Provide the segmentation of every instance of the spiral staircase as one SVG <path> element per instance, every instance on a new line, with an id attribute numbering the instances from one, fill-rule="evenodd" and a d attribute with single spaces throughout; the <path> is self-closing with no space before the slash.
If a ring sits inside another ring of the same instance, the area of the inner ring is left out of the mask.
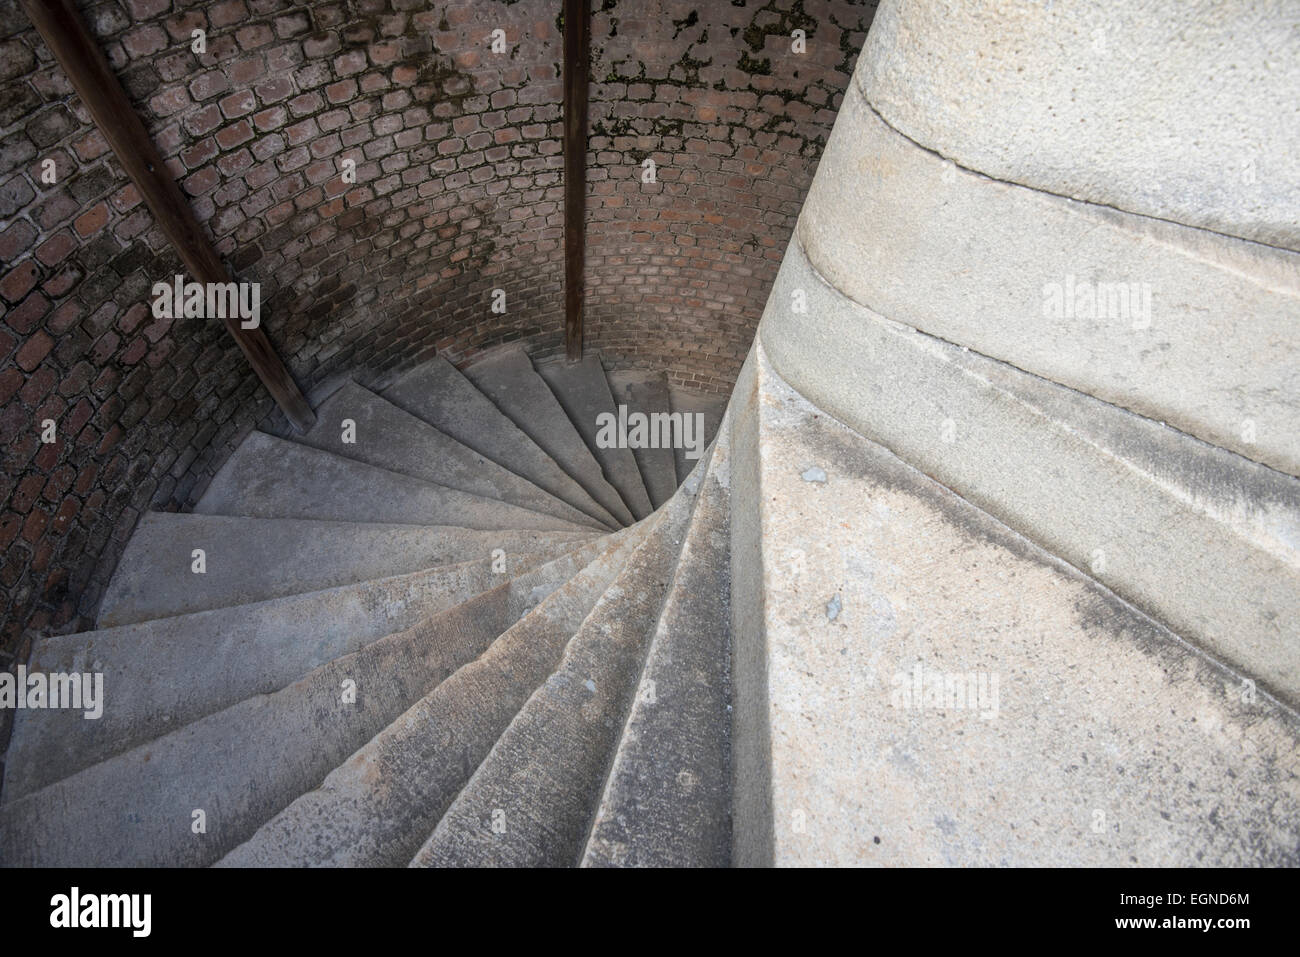
<path id="1" fill-rule="evenodd" d="M 1156 13 L 1068 0 L 1045 10 L 983 0 L 961 4 L 882 3 L 773 283 L 753 344 L 728 403 L 671 390 L 662 376 L 535 360 L 512 346 L 459 370 L 438 357 L 373 391 L 349 381 L 321 401 L 308 435 L 251 434 L 228 459 L 191 514 L 144 515 L 102 601 L 97 631 L 39 638 L 29 670 L 104 675 L 103 716 L 87 721 L 79 710 L 17 710 L 0 793 L 0 865 L 605 865 L 1300 866 L 1300 261 L 1293 73 L 1257 35 L 1296 35 L 1280 7 L 1249 31 L 1212 4 Z M 615 409 L 704 415 L 707 450 L 608 448 L 597 422 Z M 1136 312 L 1102 297 L 1144 287 L 1156 297 Z M 1208 85 L 1199 65 L 1233 62 Z"/>
<path id="2" fill-rule="evenodd" d="M 522 350 L 510 347 L 461 372 L 439 356 L 376 392 L 347 381 L 319 406 L 317 426 L 299 438 L 252 432 L 217 474 L 191 514 L 153 513 L 141 520 L 102 603 L 97 631 L 48 638 L 32 653 L 31 671 L 103 673 L 106 705 L 97 721 L 76 710 L 20 710 L 8 756 L 0 821 L 3 862 L 12 865 L 712 865 L 728 863 L 730 850 L 727 440 L 711 444 L 697 463 L 687 448 L 601 448 L 595 426 L 602 411 L 699 415 L 710 439 L 718 432 L 722 399 L 671 390 L 662 374 L 603 371 L 599 358 L 534 364 Z"/>

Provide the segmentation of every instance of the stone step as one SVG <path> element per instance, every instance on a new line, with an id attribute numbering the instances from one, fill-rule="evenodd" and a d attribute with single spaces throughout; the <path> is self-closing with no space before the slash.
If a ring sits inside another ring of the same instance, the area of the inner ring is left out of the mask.
<path id="1" fill-rule="evenodd" d="M 573 866 L 578 863 L 619 735 L 645 661 L 645 654 L 672 577 L 699 483 L 690 483 L 662 510 L 663 521 L 627 560 L 619 575 L 566 646 L 561 663 L 518 713 L 412 860 L 412 866 Z"/>
<path id="2" fill-rule="evenodd" d="M 447 566 L 323 590 L 90 632 L 51 636 L 36 641 L 27 668 L 46 673 L 100 673 L 113 698 L 100 717 L 87 721 L 79 709 L 23 709 L 15 712 L 5 782 L 5 798 L 12 800 L 253 695 L 273 693 L 325 663 L 472 598 L 547 560 L 543 555 L 511 555 L 502 565 L 490 559 Z"/>
<path id="3" fill-rule="evenodd" d="M 316 409 L 317 423 L 309 432 L 295 439 L 299 443 L 456 490 L 504 502 L 583 526 L 605 529 L 601 523 L 470 448 L 358 384 L 348 381 Z M 352 427 L 349 441 L 342 424 L 350 419 Z"/>
<path id="4" fill-rule="evenodd" d="M 1300 716 L 1123 600 L 826 413 L 788 386 L 768 364 L 762 331 L 734 393 L 731 469 L 733 664 L 734 855 L 736 864 L 922 866 L 1267 866 L 1297 863 L 1300 793 L 1295 786 L 1300 742 Z"/>
<path id="5" fill-rule="evenodd" d="M 483 655 L 460 668 L 330 774 L 319 787 L 302 795 L 218 863 L 224 866 L 399 866 L 408 862 L 522 705 L 558 664 L 566 644 L 619 571 L 628 553 L 644 539 L 649 523 L 642 523 L 602 540 L 612 546 L 497 638 Z"/>
<path id="6" fill-rule="evenodd" d="M 659 373 L 629 370 L 609 372 L 608 383 L 616 403 L 627 407 L 629 415 L 635 413 L 650 415 L 657 413 L 671 414 L 673 410 L 666 377 Z M 652 504 L 656 509 L 669 499 L 679 485 L 673 442 L 665 445 L 661 440 L 656 448 L 638 448 L 631 451 L 641 473 Z"/>
<path id="7" fill-rule="evenodd" d="M 633 702 L 582 857 L 582 866 L 729 867 L 731 853 L 730 722 L 729 707 L 730 607 L 729 452 L 725 420 L 710 459 L 668 596 L 653 636 L 638 694 Z"/>
<path id="8" fill-rule="evenodd" d="M 621 524 L 549 456 L 530 439 L 462 374 L 443 358 L 436 357 L 419 366 L 382 391 L 382 397 L 489 459 L 611 528 Z"/>
<path id="9" fill-rule="evenodd" d="M 703 415 L 705 444 L 712 441 L 716 434 L 727 407 L 728 397 L 719 395 L 696 392 L 675 387 L 670 387 L 670 396 L 672 410 L 683 415 Z M 686 476 L 696 467 L 697 461 L 690 458 L 682 448 L 674 448 L 674 455 L 678 481 L 684 481 Z"/>
<path id="10" fill-rule="evenodd" d="M 604 448 L 597 442 L 601 414 L 611 414 L 617 419 L 617 408 L 598 356 L 590 354 L 574 364 L 562 360 L 538 364 L 535 369 L 549 387 L 570 421 L 633 516 L 638 520 L 645 517 L 667 497 L 653 505 L 636 458 L 630 449 L 613 446 Z"/>
<path id="11" fill-rule="evenodd" d="M 786 370 L 805 384 L 807 397 L 836 418 L 1107 587 L 1184 638 L 1244 672 L 1296 708 L 1300 700 L 1300 480 L 1112 404 L 889 319 L 844 297 L 822 280 L 797 243 L 792 243 L 778 274 L 763 325 L 766 352 L 775 370 Z M 818 317 L 815 335 L 786 310 L 799 289 L 811 314 Z"/>
<path id="12" fill-rule="evenodd" d="M 596 532 L 500 531 L 448 527 L 251 518 L 171 513 L 146 513 L 137 524 L 100 604 L 97 627 L 105 628 L 270 599 L 491 557 L 497 548 L 510 557 L 528 553 L 551 557 L 596 536 Z M 193 550 L 204 550 L 206 572 L 193 573 Z"/>
<path id="13" fill-rule="evenodd" d="M 501 633 L 583 566 L 568 555 L 428 619 L 328 663 L 293 684 L 270 695 L 255 696 L 0 807 L 0 862 L 7 866 L 204 866 L 218 859 L 300 795 L 318 786 L 328 773 L 462 665 L 482 654 Z M 191 830 L 195 811 L 203 811 L 206 833 Z"/>
<path id="14" fill-rule="evenodd" d="M 555 517 L 417 479 L 256 431 L 245 439 L 218 472 L 194 509 L 194 513 L 270 518 L 288 518 L 362 522 L 449 525 L 479 529 L 517 529 L 560 530 L 588 528 Z"/>
<path id="15" fill-rule="evenodd" d="M 586 489 L 596 501 L 626 526 L 636 520 L 619 493 L 607 479 L 602 468 L 546 383 L 535 371 L 527 355 L 520 348 L 506 348 L 466 369 L 465 376 L 569 475 Z"/>

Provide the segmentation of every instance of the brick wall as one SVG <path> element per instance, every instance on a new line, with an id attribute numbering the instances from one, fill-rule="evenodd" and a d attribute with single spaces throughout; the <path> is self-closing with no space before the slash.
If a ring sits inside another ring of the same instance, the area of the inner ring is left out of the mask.
<path id="1" fill-rule="evenodd" d="M 333 2 L 123 0 L 81 3 L 85 15 L 206 228 L 239 278 L 261 282 L 265 331 L 305 390 L 346 373 L 376 383 L 440 350 L 461 363 L 504 341 L 524 340 L 543 354 L 559 349 L 562 326 L 561 38 L 558 0 L 353 0 Z M 0 429 L 4 436 L 0 523 L 0 667 L 26 654 L 25 637 L 38 630 L 88 627 L 118 556 L 142 510 L 186 508 L 248 429 L 283 425 L 234 346 L 214 322 L 154 319 L 149 308 L 149 287 L 182 269 L 15 0 L 0 0 Z M 875 5 L 833 0 L 712 0 L 699 4 L 652 0 L 593 0 L 587 340 L 612 362 L 664 368 L 679 384 L 726 392 L 739 367 Z M 790 32 L 806 30 L 807 53 L 790 52 Z M 506 290 L 507 313 L 490 312 L 495 288 Z M 57 422 L 56 442 L 40 442 L 40 422 Z M 489 34 L 506 32 L 506 53 L 491 52 Z M 640 181 L 645 158 L 657 163 L 655 184 Z M 206 31 L 206 52 L 189 48 L 193 29 Z M 340 176 L 344 157 L 356 161 L 356 183 Z M 42 181 L 45 160 L 54 160 L 56 183 Z"/>

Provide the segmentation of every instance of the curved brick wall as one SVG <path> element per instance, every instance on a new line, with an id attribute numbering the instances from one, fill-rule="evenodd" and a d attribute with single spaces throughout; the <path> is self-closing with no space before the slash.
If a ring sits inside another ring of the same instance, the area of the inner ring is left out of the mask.
<path id="1" fill-rule="evenodd" d="M 561 42 L 558 2 L 355 0 L 329 2 L 128 0 L 80 6 L 220 250 L 240 278 L 261 283 L 266 332 L 306 391 L 345 374 L 376 383 L 439 350 L 462 363 L 495 344 L 522 339 L 538 352 L 558 349 L 562 325 Z M 278 415 L 216 322 L 155 320 L 149 311 L 149 287 L 182 270 L 15 0 L 0 0 L 0 417 L 4 440 L 0 522 L 1 660 L 25 653 L 25 632 L 86 626 L 140 511 L 188 506 L 242 435 L 257 424 L 275 425 Z M 649 0 L 593 0 L 587 341 L 613 363 L 662 367 L 680 384 L 725 392 L 738 372 L 875 4 L 778 0 L 694 4 Z M 37 427 L 44 418 L 58 422 L 57 442 L 41 444 Z M 338 172 L 344 156 L 357 160 L 357 184 L 345 184 Z M 808 34 L 807 53 L 790 53 L 789 35 L 797 27 Z M 504 28 L 509 52 L 493 55 L 487 37 Z M 507 313 L 489 311 L 493 288 L 507 290 Z M 195 27 L 208 31 L 204 55 L 188 48 Z M 657 162 L 657 183 L 641 183 L 642 159 Z M 57 183 L 41 182 L 45 159 L 55 160 Z"/>

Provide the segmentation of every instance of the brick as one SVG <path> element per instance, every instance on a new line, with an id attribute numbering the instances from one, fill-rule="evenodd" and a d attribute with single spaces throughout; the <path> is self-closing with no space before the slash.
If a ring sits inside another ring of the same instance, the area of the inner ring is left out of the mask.
<path id="1" fill-rule="evenodd" d="M 100 202 L 75 220 L 74 227 L 77 233 L 84 238 L 92 235 L 102 228 L 108 222 L 109 210 L 107 203 Z"/>
<path id="2" fill-rule="evenodd" d="M 170 0 L 127 0 L 129 10 L 135 20 L 144 20 L 153 18 L 167 11 L 171 5 Z"/>
<path id="3" fill-rule="evenodd" d="M 150 109 L 159 116 L 169 116 L 179 112 L 190 106 L 193 102 L 187 89 L 181 86 L 174 86 L 156 95 L 149 100 Z"/>
<path id="4" fill-rule="evenodd" d="M 196 143 L 190 148 L 181 154 L 181 158 L 186 167 L 192 170 L 202 166 L 218 154 L 219 148 L 215 139 L 210 136 Z"/>
<path id="5" fill-rule="evenodd" d="M 193 196 L 204 195 L 216 187 L 221 182 L 221 176 L 215 166 L 207 166 L 186 178 L 182 184 L 186 192 Z"/>
<path id="6" fill-rule="evenodd" d="M 223 150 L 229 150 L 253 138 L 252 123 L 245 118 L 238 123 L 225 127 L 216 134 L 216 141 Z"/>
<path id="7" fill-rule="evenodd" d="M 54 335 L 61 335 L 73 328 L 81 319 L 81 306 L 75 302 L 69 302 L 60 305 L 46 318 L 46 329 Z"/>
<path id="8" fill-rule="evenodd" d="M 356 50 L 336 57 L 333 64 L 335 73 L 340 76 L 350 76 L 364 71 L 368 65 L 364 51 Z"/>
<path id="9" fill-rule="evenodd" d="M 265 104 L 277 103 L 291 95 L 293 91 L 293 84 L 284 76 L 274 76 L 255 86 L 255 92 L 258 98 Z"/>
<path id="10" fill-rule="evenodd" d="M 0 260 L 11 262 L 17 259 L 20 253 L 28 249 L 37 238 L 37 233 L 30 223 L 18 219 L 0 233 Z"/>
<path id="11" fill-rule="evenodd" d="M 182 123 L 192 136 L 203 136 L 212 132 L 218 128 L 224 120 L 217 104 L 212 104 L 187 116 Z"/>
<path id="12" fill-rule="evenodd" d="M 338 51 L 341 47 L 338 37 L 334 32 L 317 33 L 303 41 L 303 53 L 309 58 L 313 59 L 329 55 Z"/>
<path id="13" fill-rule="evenodd" d="M 133 59 L 144 57 L 164 49 L 168 43 L 167 33 L 157 25 L 146 24 L 128 31 L 120 40 L 128 55 Z"/>
<path id="14" fill-rule="evenodd" d="M 238 61 L 228 68 L 230 80 L 234 86 L 241 87 L 249 85 L 265 74 L 265 66 L 261 57 L 257 56 Z"/>
<path id="15" fill-rule="evenodd" d="M 240 47 L 245 50 L 258 49 L 274 41 L 275 35 L 271 27 L 265 24 L 253 24 L 236 31 L 236 39 Z"/>
<path id="16" fill-rule="evenodd" d="M 209 16 L 212 26 L 217 28 L 228 27 L 246 20 L 249 16 L 249 12 L 243 0 L 223 0 L 225 1 L 212 4 L 209 9 Z"/>
<path id="17" fill-rule="evenodd" d="M 119 358 L 122 363 L 127 366 L 134 365 L 142 359 L 148 350 L 148 342 L 142 337 L 138 337 L 125 349 Z"/>
<path id="18" fill-rule="evenodd" d="M 0 281 L 0 296 L 12 303 L 16 303 L 23 299 L 36 284 L 41 273 L 33 261 L 29 260 L 9 270 Z"/>
<path id="19" fill-rule="evenodd" d="M 119 212 L 126 212 L 138 206 L 143 200 L 138 190 L 134 184 L 128 184 L 113 195 L 111 202 L 114 208 Z"/>
<path id="20" fill-rule="evenodd" d="M 197 101 L 202 101 L 226 92 L 230 88 L 230 84 L 224 73 L 219 70 L 210 70 L 195 78 L 189 85 L 190 94 Z"/>
<path id="21" fill-rule="evenodd" d="M 257 106 L 256 98 L 251 90 L 241 90 L 230 95 L 219 101 L 219 106 L 224 116 L 228 119 L 234 119 L 252 112 Z"/>
<path id="22" fill-rule="evenodd" d="M 205 16 L 201 11 L 190 11 L 167 18 L 163 24 L 173 41 L 190 43 L 192 37 L 192 32 L 197 29 L 207 29 L 209 25 Z M 212 47 L 212 39 L 209 35 L 209 51 Z"/>
<path id="23" fill-rule="evenodd" d="M 42 330 L 31 335 L 20 348 L 15 357 L 16 365 L 25 371 L 30 372 L 37 368 L 54 346 L 54 340 Z"/>

